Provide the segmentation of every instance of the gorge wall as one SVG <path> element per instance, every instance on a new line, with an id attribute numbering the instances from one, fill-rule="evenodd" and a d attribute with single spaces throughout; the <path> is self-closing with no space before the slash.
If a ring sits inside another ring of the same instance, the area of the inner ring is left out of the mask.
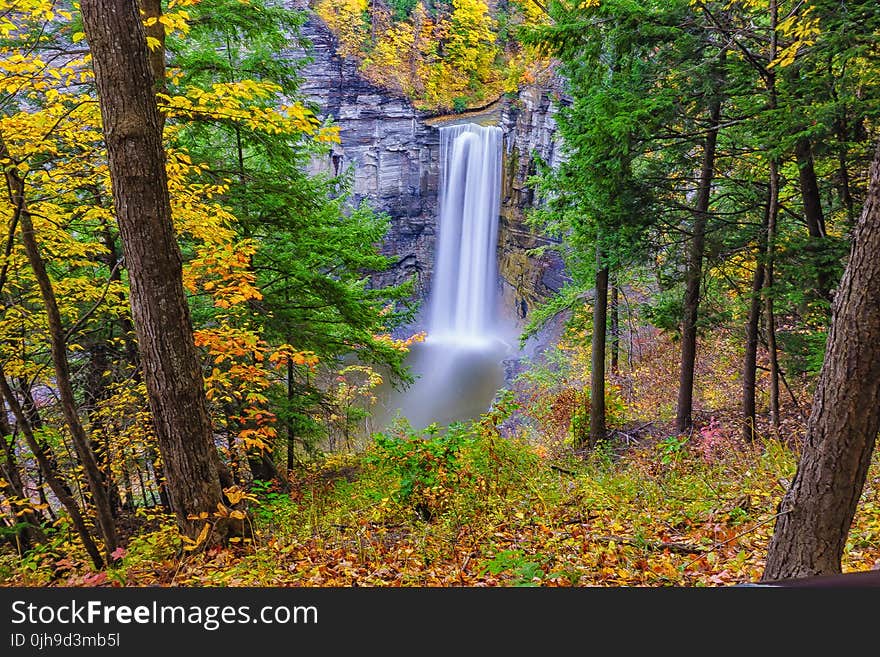
<path id="1" fill-rule="evenodd" d="M 439 175 L 439 131 L 436 125 L 463 119 L 459 117 L 434 117 L 413 107 L 405 97 L 372 84 L 358 73 L 356 61 L 338 56 L 335 37 L 317 16 L 312 15 L 300 31 L 312 45 L 307 53 L 295 52 L 291 56 L 312 58 L 303 70 L 302 93 L 319 107 L 321 116 L 331 116 L 340 129 L 341 140 L 327 157 L 313 163 L 313 170 L 335 173 L 351 170 L 354 201 L 366 200 L 391 217 L 391 226 L 383 251 L 397 258 L 394 267 L 376 278 L 378 284 L 394 283 L 415 275 L 417 296 L 424 298 L 429 291 L 434 263 Z M 467 120 L 487 121 L 500 125 L 504 133 L 504 152 L 501 217 L 498 241 L 502 312 L 521 325 L 531 307 L 562 286 L 564 268 L 556 255 L 551 253 L 536 257 L 529 255 L 528 250 L 543 243 L 524 223 L 524 212 L 534 202 L 525 180 L 535 172 L 532 153 L 555 165 L 561 157 L 553 118 L 552 85 L 526 87 L 516 99 L 500 101 L 485 112 L 469 115 Z"/>
<path id="2" fill-rule="evenodd" d="M 528 253 L 531 249 L 548 244 L 549 240 L 535 233 L 525 223 L 525 213 L 535 202 L 533 190 L 527 185 L 528 178 L 536 173 L 535 156 L 552 166 L 558 165 L 562 157 L 561 144 L 557 136 L 554 118 L 555 110 L 552 99 L 560 85 L 556 79 L 547 85 L 534 85 L 523 88 L 514 101 L 506 104 L 502 111 L 500 124 L 505 136 L 505 150 L 503 162 L 501 215 L 499 227 L 499 271 L 502 287 L 502 297 L 505 307 L 512 309 L 519 323 L 525 319 L 530 309 L 560 289 L 564 282 L 564 268 L 559 255 L 551 251 L 539 256 Z"/>
<path id="3" fill-rule="evenodd" d="M 439 171 L 439 132 L 424 123 L 424 116 L 413 107 L 406 98 L 372 84 L 358 73 L 356 61 L 338 56 L 336 39 L 319 18 L 312 14 L 300 32 L 312 44 L 307 52 L 293 52 L 296 57 L 308 56 L 311 60 L 303 69 L 302 93 L 319 107 L 321 117 L 331 116 L 340 129 L 341 144 L 336 144 L 325 159 L 313 162 L 313 171 L 326 171 L 337 174 L 350 170 L 352 177 L 352 190 L 355 203 L 365 200 L 391 217 L 390 229 L 383 251 L 396 257 L 394 268 L 376 277 L 376 283 L 382 285 L 401 281 L 415 275 L 417 295 L 423 298 L 429 290 L 433 259 Z"/>

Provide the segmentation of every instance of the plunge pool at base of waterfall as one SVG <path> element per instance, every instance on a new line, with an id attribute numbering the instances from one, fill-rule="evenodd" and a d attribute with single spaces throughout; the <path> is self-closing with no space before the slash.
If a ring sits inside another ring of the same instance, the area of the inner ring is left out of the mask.
<path id="1" fill-rule="evenodd" d="M 375 429 L 380 431 L 389 427 L 397 416 L 405 417 L 414 429 L 422 429 L 434 422 L 443 427 L 453 422 L 475 419 L 488 410 L 498 390 L 504 386 L 504 360 L 516 351 L 504 340 L 488 337 L 461 339 L 440 336 L 412 346 L 406 363 L 416 379 L 415 383 L 403 390 L 395 390 L 387 386 L 380 392 L 380 401 L 376 408 L 372 423 Z"/>

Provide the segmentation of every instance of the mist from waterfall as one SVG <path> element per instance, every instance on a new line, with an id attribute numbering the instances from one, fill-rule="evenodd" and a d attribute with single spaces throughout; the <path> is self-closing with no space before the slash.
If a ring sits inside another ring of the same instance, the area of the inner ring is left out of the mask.
<path id="1" fill-rule="evenodd" d="M 426 342 L 413 345 L 407 363 L 417 380 L 410 388 L 390 395 L 384 417 L 377 418 L 382 427 L 397 413 L 407 418 L 413 428 L 422 428 L 433 422 L 443 425 L 456 421 L 475 418 L 487 410 L 504 379 L 503 360 L 510 349 L 504 337 L 504 324 L 498 317 L 497 237 L 501 195 L 502 131 L 499 127 L 466 124 L 440 127 L 440 178 L 437 250 L 428 307 Z"/>

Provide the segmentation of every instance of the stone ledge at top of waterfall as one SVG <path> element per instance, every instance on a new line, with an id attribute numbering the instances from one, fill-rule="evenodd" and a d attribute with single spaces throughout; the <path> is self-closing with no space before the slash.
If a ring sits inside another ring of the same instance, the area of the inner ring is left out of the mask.
<path id="1" fill-rule="evenodd" d="M 453 114 L 433 114 L 422 119 L 425 124 L 437 128 L 470 123 L 483 126 L 496 125 L 500 123 L 505 110 L 511 102 L 503 95 L 497 98 L 480 107 Z"/>
<path id="2" fill-rule="evenodd" d="M 500 318 L 497 265 L 497 240 L 501 198 L 502 130 L 497 126 L 462 123 L 440 126 L 440 172 L 438 242 L 433 283 L 429 298 L 428 340 L 433 343 L 465 348 L 488 348 L 506 344 L 504 325 Z"/>

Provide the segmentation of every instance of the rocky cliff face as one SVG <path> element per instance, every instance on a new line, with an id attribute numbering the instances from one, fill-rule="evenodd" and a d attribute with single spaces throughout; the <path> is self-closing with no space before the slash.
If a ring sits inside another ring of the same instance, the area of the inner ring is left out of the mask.
<path id="1" fill-rule="evenodd" d="M 394 268 L 376 278 L 379 284 L 399 282 L 415 274 L 418 295 L 423 297 L 429 290 L 433 259 L 439 166 L 439 135 L 437 130 L 424 123 L 424 116 L 412 107 L 407 99 L 375 86 L 359 75 L 355 62 L 336 55 L 336 38 L 316 16 L 311 16 L 301 33 L 313 44 L 308 53 L 312 60 L 303 70 L 302 92 L 319 107 L 322 116 L 331 116 L 340 128 L 341 142 L 326 159 L 312 163 L 315 171 L 329 171 L 335 174 L 351 171 L 355 203 L 368 199 L 374 208 L 388 213 L 393 220 L 383 251 L 398 258 Z"/>
<path id="2" fill-rule="evenodd" d="M 501 214 L 499 234 L 499 268 L 504 306 L 513 310 L 518 321 L 524 320 L 531 308 L 561 288 L 564 281 L 563 265 L 558 255 L 551 251 L 540 256 L 530 255 L 529 250 L 548 244 L 548 240 L 534 233 L 524 222 L 526 211 L 534 205 L 534 194 L 526 182 L 536 171 L 534 156 L 555 167 L 561 160 L 561 145 L 556 133 L 555 112 L 552 97 L 559 84 L 552 83 L 548 85 L 525 87 L 515 100 L 506 104 L 502 111 L 500 123 L 505 135 L 505 144 Z"/>
<path id="3" fill-rule="evenodd" d="M 429 291 L 434 259 L 439 173 L 439 125 L 445 121 L 416 110 L 405 98 L 371 84 L 358 73 L 356 63 L 337 55 L 335 38 L 318 17 L 310 17 L 301 32 L 313 45 L 308 53 L 312 60 L 303 70 L 302 92 L 320 108 L 322 116 L 331 116 L 340 128 L 341 143 L 324 159 L 313 164 L 315 171 L 351 172 L 355 201 L 368 199 L 374 207 L 388 213 L 393 220 L 383 251 L 397 257 L 396 267 L 377 278 L 379 284 L 398 282 L 415 274 L 417 293 L 423 299 Z M 555 137 L 551 91 L 537 86 L 526 88 L 515 101 L 503 101 L 473 120 L 486 119 L 501 126 L 505 136 L 502 212 L 498 248 L 503 308 L 520 325 L 532 306 L 562 286 L 562 265 L 554 255 L 531 257 L 526 251 L 545 242 L 523 225 L 524 210 L 534 201 L 525 181 L 534 171 L 533 152 L 553 165 L 559 161 L 559 147 Z"/>

